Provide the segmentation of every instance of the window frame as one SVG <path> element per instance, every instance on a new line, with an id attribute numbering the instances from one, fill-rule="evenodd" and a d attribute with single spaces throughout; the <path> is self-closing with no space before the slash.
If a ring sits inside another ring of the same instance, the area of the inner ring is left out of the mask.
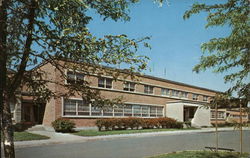
<path id="1" fill-rule="evenodd" d="M 127 81 L 125 83 L 124 81 L 123 88 L 124 91 L 132 92 L 135 92 L 136 90 L 136 83 Z M 128 86 L 127 90 L 125 90 L 126 86 L 127 83 L 128 85 Z M 131 86 L 132 83 L 133 86 Z M 132 89 L 132 87 L 133 87 L 133 88 Z"/>
<path id="2" fill-rule="evenodd" d="M 102 77 L 98 77 L 98 88 L 112 89 L 113 89 L 113 79 L 112 78 Z M 111 81 L 111 85 L 110 86 L 112 87 L 107 87 L 107 80 L 110 80 Z M 100 79 L 103 79 L 104 83 L 103 81 L 103 86 L 100 86 L 100 81 L 99 83 Z"/>
<path id="3" fill-rule="evenodd" d="M 69 70 L 66 70 L 65 74 L 66 74 L 65 84 L 72 84 L 71 82 L 69 82 L 70 79 L 73 83 L 73 84 L 77 84 L 77 82 L 81 81 L 80 82 L 80 84 L 84 84 L 85 80 L 85 76 L 87 76 L 83 73 L 78 71 Z M 72 76 L 74 76 L 74 78 L 69 79 L 68 73 L 72 73 Z M 77 75 L 78 74 L 79 74 L 83 76 L 83 78 L 78 80 Z"/>
<path id="4" fill-rule="evenodd" d="M 148 85 L 144 85 L 144 93 L 147 94 L 154 94 L 154 86 Z M 152 87 L 152 92 L 151 90 Z M 147 87 L 147 88 L 146 89 L 146 87 Z"/>

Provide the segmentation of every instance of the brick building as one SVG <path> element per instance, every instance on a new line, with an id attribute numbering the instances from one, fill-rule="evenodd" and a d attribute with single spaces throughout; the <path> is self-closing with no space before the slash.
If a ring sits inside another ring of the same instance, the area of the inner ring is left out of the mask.
<path id="1" fill-rule="evenodd" d="M 15 102 L 12 106 L 13 120 L 16 122 L 26 121 L 27 122 L 33 122 L 47 126 L 51 126 L 51 122 L 60 117 L 71 119 L 75 122 L 77 127 L 88 127 L 95 126 L 95 120 L 99 118 L 126 117 L 142 117 L 146 118 L 161 117 L 170 117 L 182 122 L 191 121 L 193 126 L 210 126 L 210 109 L 202 107 L 218 92 L 213 90 L 164 79 L 146 75 L 137 75 L 138 80 L 124 79 L 119 78 L 116 80 L 109 76 L 104 75 L 100 76 L 94 75 L 89 75 L 79 72 L 75 73 L 69 70 L 64 70 L 68 77 L 68 79 L 63 79 L 57 69 L 53 66 L 47 63 L 42 63 L 35 71 L 46 71 L 45 78 L 54 81 L 58 81 L 65 85 L 77 79 L 89 81 L 91 88 L 100 90 L 101 95 L 106 98 L 110 99 L 122 96 L 125 106 L 117 106 L 113 108 L 103 110 L 99 108 L 94 107 L 90 104 L 84 103 L 81 96 L 76 94 L 68 98 L 61 97 L 55 98 L 51 98 L 49 102 L 34 106 L 30 99 L 27 92 L 23 91 L 21 95 L 17 97 Z M 65 86 L 50 83 L 48 87 L 55 91 L 61 92 L 65 91 Z"/>

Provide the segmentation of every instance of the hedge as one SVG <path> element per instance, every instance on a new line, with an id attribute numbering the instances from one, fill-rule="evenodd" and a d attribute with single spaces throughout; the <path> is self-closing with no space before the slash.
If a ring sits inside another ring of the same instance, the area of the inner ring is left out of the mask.
<path id="1" fill-rule="evenodd" d="M 144 129 L 163 128 L 183 128 L 183 123 L 175 120 L 174 119 L 165 117 L 166 118 L 140 118 L 131 117 L 127 118 L 118 118 L 102 119 L 98 119 L 96 122 L 96 126 L 98 127 L 99 131 L 104 130 L 117 130 L 136 129 Z"/>

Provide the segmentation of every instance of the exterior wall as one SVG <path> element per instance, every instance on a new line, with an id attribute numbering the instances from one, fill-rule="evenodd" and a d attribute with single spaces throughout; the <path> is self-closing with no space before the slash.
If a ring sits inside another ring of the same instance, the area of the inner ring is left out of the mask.
<path id="1" fill-rule="evenodd" d="M 196 127 L 195 126 L 201 127 L 199 126 L 211 126 L 210 119 L 210 109 L 206 108 L 202 107 L 204 106 L 199 106 L 196 111 L 193 119 L 192 120 L 192 126 Z"/>
<path id="2" fill-rule="evenodd" d="M 184 120 L 183 114 L 184 108 L 184 107 L 183 103 L 174 103 L 172 104 L 167 104 L 166 109 L 166 116 L 169 117 L 173 118 L 181 122 L 185 121 Z"/>
<path id="3" fill-rule="evenodd" d="M 162 106 L 166 107 L 166 116 L 175 118 L 180 121 L 183 121 L 183 105 L 179 104 L 168 104 L 168 102 L 175 102 L 179 101 L 188 100 L 192 101 L 192 94 L 194 93 L 199 95 L 198 98 L 200 99 L 196 102 L 203 102 L 203 95 L 210 97 L 214 96 L 216 92 L 211 90 L 206 89 L 175 82 L 170 81 L 146 76 L 139 76 L 139 81 L 130 81 L 136 83 L 136 90 L 133 92 L 124 91 L 123 88 L 124 80 L 120 78 L 119 80 L 113 81 L 113 85 L 111 89 L 102 88 L 98 87 L 98 77 L 94 75 L 89 76 L 85 76 L 85 80 L 90 82 L 90 86 L 94 89 L 100 90 L 102 96 L 109 99 L 118 98 L 116 97 L 122 96 L 125 103 L 136 104 Z M 52 98 L 46 105 L 44 116 L 43 124 L 47 126 L 51 126 L 51 122 L 58 118 L 63 117 L 63 99 L 59 97 L 60 98 Z M 61 76 L 60 72 L 53 67 L 53 66 L 49 64 L 45 64 L 38 69 L 38 71 L 45 71 L 45 78 L 48 79 L 62 83 L 66 83 L 64 79 Z M 166 88 L 171 89 L 188 92 L 188 98 L 183 98 L 171 96 L 163 96 L 161 93 L 161 88 Z M 75 117 L 65 117 L 75 121 L 77 126 L 94 126 L 95 118 L 79 117 Z M 58 85 L 51 83 L 47 86 L 59 95 L 68 92 L 64 85 Z M 144 94 L 144 85 L 149 85 L 154 86 L 154 94 Z M 76 94 L 70 98 L 76 98 L 80 99 L 82 97 Z M 198 119 L 199 117 L 206 112 L 202 110 L 198 112 L 202 114 L 200 115 L 197 114 Z M 129 76 L 125 81 L 129 80 Z"/>

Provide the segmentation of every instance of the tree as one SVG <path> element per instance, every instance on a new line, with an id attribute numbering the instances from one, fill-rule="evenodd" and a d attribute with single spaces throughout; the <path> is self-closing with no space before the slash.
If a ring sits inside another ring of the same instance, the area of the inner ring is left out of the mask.
<path id="1" fill-rule="evenodd" d="M 47 84 L 51 82 L 43 77 L 43 74 L 36 71 L 29 71 L 29 69 L 36 66 L 42 62 L 47 62 L 53 65 L 61 72 L 61 76 L 67 78 L 61 70 L 70 66 L 74 71 L 78 69 L 87 73 L 92 73 L 85 69 L 90 63 L 93 67 L 92 72 L 102 72 L 109 73 L 115 77 L 121 72 L 118 70 L 103 69 L 99 64 L 109 65 L 126 64 L 129 68 L 125 71 L 128 74 L 145 69 L 148 58 L 145 56 L 140 56 L 136 54 L 139 46 L 150 47 L 145 41 L 149 39 L 147 36 L 139 39 L 130 39 L 125 35 L 108 35 L 99 38 L 92 35 L 87 26 L 92 19 L 88 14 L 90 10 L 94 11 L 102 16 L 103 20 L 110 19 L 116 21 L 120 20 L 125 21 L 129 21 L 128 9 L 130 5 L 138 2 L 140 0 L 95 0 L 97 1 L 87 0 L 83 1 L 77 0 L 0 0 L 0 97 L 1 117 L 5 157 L 14 157 L 13 131 L 12 127 L 10 107 L 10 98 L 18 94 L 21 86 L 25 85 L 33 96 L 35 101 L 47 100 L 54 96 L 59 95 L 48 88 Z M 91 90 L 86 81 L 82 84 L 77 83 L 67 86 L 70 92 L 81 92 L 82 96 L 89 101 L 93 99 L 97 102 L 104 104 L 105 101 L 111 103 L 114 101 L 101 98 L 97 91 Z M 69 64 L 58 64 L 62 61 L 74 61 Z M 163 0 L 153 0 L 162 3 Z M 8 70 L 15 70 L 12 74 Z M 77 67 L 73 64 L 77 62 Z"/>
<path id="2" fill-rule="evenodd" d="M 245 97 L 250 98 L 249 94 L 250 80 L 250 32 L 249 7 L 250 3 L 249 0 L 228 0 L 224 3 L 216 4 L 201 4 L 197 3 L 193 5 L 191 9 L 185 12 L 184 19 L 188 19 L 191 15 L 195 14 L 199 14 L 201 12 L 208 12 L 206 28 L 210 27 L 219 26 L 226 27 L 230 28 L 230 33 L 227 37 L 214 38 L 207 42 L 202 44 L 201 48 L 203 53 L 200 59 L 200 63 L 196 65 L 192 70 L 196 72 L 204 71 L 209 68 L 211 68 L 217 73 L 227 73 L 224 78 L 225 82 L 233 82 L 233 86 L 227 91 L 231 93 L 232 91 L 238 92 L 239 97 Z M 245 92 L 248 88 L 248 93 Z"/>
<path id="3" fill-rule="evenodd" d="M 201 12 L 208 12 L 206 28 L 210 27 L 219 26 L 226 27 L 230 28 L 230 33 L 228 36 L 219 38 L 214 38 L 207 42 L 202 44 L 201 48 L 203 53 L 200 60 L 200 63 L 196 65 L 192 70 L 196 72 L 204 71 L 209 68 L 211 68 L 217 73 L 228 73 L 224 77 L 225 82 L 232 82 L 233 86 L 228 89 L 227 93 L 232 94 L 232 92 L 237 92 L 237 94 L 240 99 L 235 99 L 239 101 L 232 101 L 232 99 L 227 99 L 227 97 L 221 96 L 215 97 L 213 105 L 214 103 L 216 110 L 216 116 L 217 112 L 218 105 L 225 105 L 225 102 L 231 104 L 240 105 L 240 148 L 242 154 L 242 104 L 246 105 L 247 101 L 242 102 L 241 100 L 250 100 L 250 24 L 249 11 L 250 0 L 226 0 L 228 1 L 217 4 L 203 4 L 198 3 L 194 4 L 190 10 L 186 11 L 184 15 L 184 19 L 188 19 L 191 15 L 195 14 L 199 14 Z M 218 147 L 218 133 L 216 135 L 216 150 Z M 216 124 L 216 133 L 217 133 L 217 122 Z M 216 118 L 217 121 L 217 115 Z"/>

